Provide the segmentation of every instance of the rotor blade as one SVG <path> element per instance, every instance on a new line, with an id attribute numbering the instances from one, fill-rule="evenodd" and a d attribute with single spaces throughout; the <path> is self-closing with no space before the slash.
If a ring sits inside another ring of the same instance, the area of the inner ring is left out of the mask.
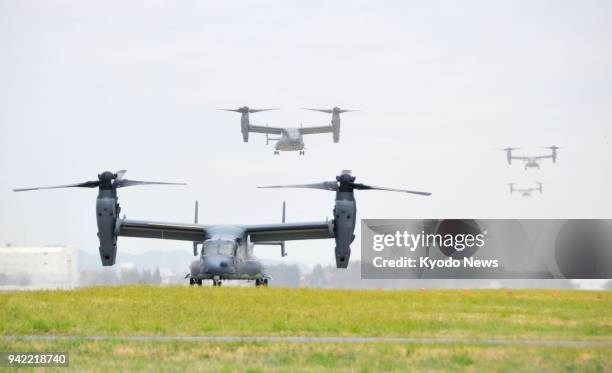
<path id="1" fill-rule="evenodd" d="M 167 182 L 145 181 L 132 180 L 124 179 L 120 179 L 122 180 L 118 180 L 112 185 L 116 188 L 118 188 L 139 185 L 188 185 L 185 183 L 177 183 Z"/>
<path id="2" fill-rule="evenodd" d="M 353 110 L 341 109 L 337 112 L 341 113 L 350 112 L 356 112 L 360 110 Z"/>
<path id="3" fill-rule="evenodd" d="M 266 109 L 249 109 L 249 113 L 253 113 L 266 111 L 279 110 L 279 108 L 268 108 Z"/>
<path id="4" fill-rule="evenodd" d="M 306 110 L 322 112 L 330 114 L 333 113 L 333 110 L 329 109 L 324 109 L 308 108 L 301 108 Z"/>
<path id="5" fill-rule="evenodd" d="M 258 186 L 258 188 L 298 188 L 319 189 L 333 191 L 338 191 L 338 186 L 337 182 L 333 181 L 326 182 L 309 184 L 287 185 L 265 186 Z"/>
<path id="6" fill-rule="evenodd" d="M 218 109 L 217 110 L 223 111 L 238 112 L 242 112 L 238 109 Z"/>
<path id="7" fill-rule="evenodd" d="M 101 181 L 89 181 L 81 183 L 64 185 L 56 186 L 41 187 L 23 188 L 13 189 L 14 192 L 30 191 L 37 190 L 51 189 L 66 188 L 76 187 L 93 188 L 99 186 L 100 182 Z"/>
<path id="8" fill-rule="evenodd" d="M 380 190 L 387 191 L 400 192 L 421 195 L 428 196 L 432 194 L 428 192 L 415 191 L 400 189 L 388 188 L 372 186 L 359 183 L 352 183 L 352 185 L 355 189 L 360 190 Z"/>
<path id="9" fill-rule="evenodd" d="M 120 170 L 116 172 L 117 178 L 116 176 L 116 180 L 120 180 L 123 179 L 124 175 L 126 174 L 127 170 Z"/>

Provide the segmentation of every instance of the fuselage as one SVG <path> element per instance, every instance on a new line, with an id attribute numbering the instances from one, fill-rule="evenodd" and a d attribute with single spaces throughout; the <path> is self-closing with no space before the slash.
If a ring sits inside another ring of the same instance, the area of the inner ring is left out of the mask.
<path id="1" fill-rule="evenodd" d="M 538 170 L 540 166 L 539 165 L 535 159 L 530 158 L 529 160 L 528 158 L 524 166 L 526 168 L 538 168 Z"/>
<path id="2" fill-rule="evenodd" d="M 275 150 L 280 151 L 299 151 L 304 150 L 304 144 L 303 137 L 298 128 L 287 128 L 283 130 L 280 138 L 275 145 Z"/>
<path id="3" fill-rule="evenodd" d="M 236 279 L 251 280 L 260 279 L 266 277 L 264 266 L 253 254 L 253 245 L 247 241 L 247 236 L 243 228 L 236 226 L 219 225 L 211 227 L 207 229 L 209 236 L 203 243 L 199 259 L 192 262 L 190 266 L 190 276 L 194 279 L 214 279 L 218 280 L 227 279 Z"/>

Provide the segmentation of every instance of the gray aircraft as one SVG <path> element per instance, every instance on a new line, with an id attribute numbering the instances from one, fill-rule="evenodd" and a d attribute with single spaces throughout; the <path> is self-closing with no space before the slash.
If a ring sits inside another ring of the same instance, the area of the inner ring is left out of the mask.
<path id="1" fill-rule="evenodd" d="M 249 137 L 249 133 L 262 133 L 266 135 L 266 146 L 272 141 L 276 141 L 274 148 L 274 154 L 277 155 L 282 151 L 298 151 L 300 155 L 304 155 L 306 150 L 303 138 L 304 135 L 326 133 L 333 133 L 334 142 L 339 142 L 340 124 L 340 119 L 339 114 L 351 110 L 343 110 L 336 108 L 331 110 L 317 109 L 307 109 L 332 113 L 332 120 L 331 124 L 326 126 L 298 127 L 284 127 L 262 126 L 251 124 L 249 114 L 262 111 L 275 110 L 277 109 L 251 109 L 246 106 L 235 109 L 219 109 L 217 110 L 236 112 L 241 113 L 241 130 L 244 142 L 248 142 Z M 278 135 L 278 138 L 272 138 L 268 135 Z"/>
<path id="2" fill-rule="evenodd" d="M 383 190 L 428 196 L 431 193 L 377 187 L 355 182 L 355 177 L 348 171 L 344 171 L 333 181 L 311 184 L 262 187 L 266 188 L 279 188 L 284 187 L 322 189 L 335 192 L 335 205 L 333 219 L 324 221 L 297 223 L 286 223 L 283 205 L 283 222 L 274 224 L 238 225 L 203 225 L 198 223 L 198 206 L 196 201 L 195 223 L 170 223 L 141 220 L 130 220 L 120 216 L 121 209 L 118 202 L 117 189 L 128 186 L 156 184 L 185 185 L 178 183 L 170 183 L 128 180 L 124 178 L 126 171 L 122 170 L 115 173 L 106 171 L 98 175 L 98 180 L 60 186 L 14 189 L 16 192 L 43 189 L 80 187 L 87 188 L 98 188 L 96 207 L 100 256 L 103 266 L 111 266 L 115 264 L 117 249 L 117 241 L 119 236 L 192 241 L 194 256 L 198 256 L 198 245 L 202 246 L 198 259 L 191 263 L 188 277 L 191 285 L 202 285 L 202 280 L 213 280 L 213 286 L 220 286 L 223 279 L 255 280 L 255 286 L 267 285 L 269 278 L 262 263 L 253 254 L 253 245 L 278 245 L 281 249 L 281 256 L 286 256 L 285 241 L 292 240 L 321 239 L 334 239 L 336 264 L 338 268 L 347 268 L 351 251 L 350 245 L 354 239 L 354 232 L 356 221 L 356 205 L 354 195 L 354 190 Z"/>
<path id="3" fill-rule="evenodd" d="M 539 182 L 534 182 L 539 185 L 537 186 L 539 187 L 525 188 L 514 188 L 515 183 L 508 183 L 508 184 L 510 188 L 510 194 L 512 194 L 515 192 L 521 193 L 522 197 L 530 197 L 532 192 L 537 191 L 541 194 L 542 194 L 543 190 L 543 183 Z"/>
<path id="4" fill-rule="evenodd" d="M 552 150 L 550 155 L 533 156 L 529 157 L 525 156 L 513 156 L 511 151 L 519 149 L 519 148 L 508 147 L 501 150 L 506 152 L 507 160 L 508 164 L 510 165 L 513 159 L 518 160 L 522 160 L 524 163 L 524 169 L 526 170 L 530 168 L 537 168 L 539 171 L 540 167 L 538 161 L 544 159 L 551 158 L 553 163 L 556 163 L 557 155 L 557 150 L 561 148 L 555 145 L 548 147 L 544 148 Z"/>

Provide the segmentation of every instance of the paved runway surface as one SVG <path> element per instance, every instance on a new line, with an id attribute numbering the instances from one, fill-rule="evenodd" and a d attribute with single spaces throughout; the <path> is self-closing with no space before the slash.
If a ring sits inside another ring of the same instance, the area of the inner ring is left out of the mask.
<path id="1" fill-rule="evenodd" d="M 174 341 L 195 342 L 224 343 L 247 342 L 272 343 L 338 343 L 361 344 L 379 343 L 402 344 L 454 344 L 477 345 L 503 345 L 516 346 L 526 345 L 579 348 L 612 347 L 612 340 L 589 341 L 569 340 L 506 339 L 461 339 L 439 338 L 413 338 L 391 337 L 286 337 L 264 336 L 138 336 L 67 336 L 45 335 L 29 335 L 25 336 L 3 336 L 5 340 L 12 341 L 16 340 L 37 341 L 81 340 L 86 341 L 124 341 L 147 342 L 165 342 Z"/>

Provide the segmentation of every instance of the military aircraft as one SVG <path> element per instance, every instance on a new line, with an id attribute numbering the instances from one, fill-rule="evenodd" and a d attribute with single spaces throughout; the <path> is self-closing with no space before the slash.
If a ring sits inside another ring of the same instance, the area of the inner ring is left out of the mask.
<path id="1" fill-rule="evenodd" d="M 314 109 L 307 110 L 318 110 L 332 113 L 332 121 L 330 125 L 325 126 L 303 127 L 284 127 L 262 126 L 251 124 L 249 114 L 262 111 L 275 110 L 277 109 L 251 109 L 246 106 L 235 109 L 219 109 L 217 110 L 236 112 L 241 113 L 241 129 L 244 142 L 248 142 L 249 133 L 261 133 L 266 134 L 266 146 L 271 141 L 276 141 L 273 154 L 278 155 L 282 151 L 299 151 L 299 155 L 304 155 L 306 150 L 303 138 L 304 135 L 326 133 L 333 133 L 334 142 L 339 142 L 340 119 L 339 114 L 351 110 L 342 110 L 335 108 L 329 111 Z M 269 135 L 278 135 L 278 138 L 270 138 Z"/>
<path id="2" fill-rule="evenodd" d="M 561 148 L 554 145 L 549 147 L 545 147 L 545 149 L 550 149 L 552 154 L 548 155 L 534 156 L 530 157 L 524 156 L 513 156 L 512 151 L 520 148 L 507 147 L 499 150 L 506 151 L 507 161 L 510 166 L 512 159 L 520 160 L 524 161 L 524 169 L 526 170 L 529 168 L 534 168 L 541 169 L 538 161 L 542 159 L 551 158 L 553 163 L 556 163 L 557 155 L 557 150 Z"/>
<path id="3" fill-rule="evenodd" d="M 525 188 L 514 188 L 515 183 L 508 183 L 508 184 L 510 188 L 510 194 L 513 194 L 513 192 L 518 192 L 519 194 L 520 192 L 523 197 L 530 197 L 532 192 L 537 191 L 539 191 L 541 195 L 543 191 L 542 187 L 544 183 L 538 182 L 534 182 L 539 185 L 537 186 L 539 187 Z"/>
<path id="4" fill-rule="evenodd" d="M 316 222 L 286 223 L 283 205 L 283 223 L 247 225 L 203 225 L 198 223 L 198 205 L 196 201 L 195 223 L 172 223 L 141 220 L 130 220 L 120 216 L 121 209 L 118 202 L 117 188 L 137 185 L 161 184 L 184 185 L 179 183 L 169 183 L 129 180 L 124 178 L 126 171 L 122 170 L 115 173 L 106 171 L 98 175 L 98 180 L 60 186 L 14 189 L 15 192 L 44 189 L 79 187 L 90 188 L 98 188 L 96 207 L 100 256 L 103 266 L 115 265 L 118 236 L 192 241 L 194 256 L 198 256 L 198 245 L 202 244 L 199 259 L 191 263 L 188 277 L 191 285 L 202 285 L 202 280 L 213 280 L 213 286 L 220 286 L 223 279 L 255 280 L 255 286 L 267 285 L 269 278 L 262 263 L 253 254 L 253 245 L 280 245 L 282 256 L 286 255 L 284 241 L 293 240 L 320 239 L 334 239 L 336 264 L 338 268 L 344 268 L 348 266 L 356 221 L 356 206 L 354 196 L 354 190 L 383 190 L 428 196 L 431 193 L 378 187 L 355 182 L 355 177 L 348 171 L 343 171 L 335 180 L 320 183 L 286 186 L 270 186 L 274 188 L 288 187 L 321 189 L 336 192 L 334 215 L 334 219 Z"/>

